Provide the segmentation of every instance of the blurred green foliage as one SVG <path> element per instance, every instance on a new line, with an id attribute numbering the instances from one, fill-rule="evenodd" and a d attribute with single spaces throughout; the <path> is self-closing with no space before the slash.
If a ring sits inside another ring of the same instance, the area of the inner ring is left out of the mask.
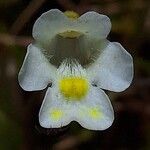
<path id="1" fill-rule="evenodd" d="M 15 150 L 20 149 L 19 146 L 20 148 L 22 137 L 20 131 L 21 131 L 19 126 L 15 121 L 10 118 L 10 116 L 8 117 L 1 109 L 0 114 L 0 149 L 3 150 L 11 150 L 9 149 Z M 7 107 L 8 106 L 4 107 L 7 108 Z"/>

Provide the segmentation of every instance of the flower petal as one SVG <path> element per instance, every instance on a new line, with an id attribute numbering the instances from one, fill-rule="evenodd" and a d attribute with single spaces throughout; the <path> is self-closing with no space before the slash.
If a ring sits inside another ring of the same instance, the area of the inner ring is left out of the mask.
<path id="1" fill-rule="evenodd" d="M 33 27 L 33 36 L 37 41 L 38 42 L 46 48 L 53 47 L 53 43 L 58 41 L 59 35 L 57 38 L 57 35 L 62 33 L 65 32 L 76 32 L 83 33 L 85 36 L 85 38 L 90 40 L 93 41 L 93 39 L 99 40 L 104 39 L 106 38 L 109 33 L 111 28 L 111 24 L 110 20 L 107 16 L 91 11 L 84 14 L 78 18 L 74 20 L 69 19 L 64 13 L 57 9 L 53 9 L 49 11 L 45 13 L 44 13 L 38 18 Z"/>
<path id="2" fill-rule="evenodd" d="M 50 43 L 52 39 L 53 38 L 57 35 L 62 28 L 66 27 L 66 23 L 68 22 L 68 19 L 60 10 L 56 9 L 51 9 L 51 10 L 44 13 L 37 19 L 33 27 L 33 36 L 37 41 L 38 42 L 43 43 L 41 44 L 46 45 L 50 44 Z"/>
<path id="3" fill-rule="evenodd" d="M 102 90 L 96 87 L 92 87 L 92 88 L 89 94 L 85 100 L 79 101 L 69 101 L 64 99 L 59 95 L 58 90 L 54 87 L 50 88 L 52 89 L 49 88 L 46 94 L 42 105 L 40 110 L 39 117 L 39 121 L 41 126 L 47 128 L 56 128 L 64 126 L 68 124 L 72 121 L 76 121 L 78 122 L 84 127 L 88 129 L 95 130 L 103 130 L 109 127 L 112 123 L 114 119 L 114 116 L 113 109 L 107 96 Z"/>
<path id="4" fill-rule="evenodd" d="M 87 71 L 93 83 L 99 86 L 100 88 L 107 89 L 107 90 L 119 92 L 124 90 L 130 86 L 133 76 L 133 61 L 132 57 L 119 43 L 115 42 L 110 42 L 106 48 L 102 51 L 96 61 L 87 68 Z"/>
<path id="5" fill-rule="evenodd" d="M 77 106 L 74 110 L 74 120 L 75 120 L 85 128 L 92 130 L 104 130 L 108 128 L 112 125 L 114 118 L 114 112 L 112 106 L 108 97 L 105 93 L 105 92 L 100 89 L 101 88 L 95 87 L 91 87 L 91 89 L 88 96 L 85 101 L 83 100 L 81 104 Z"/>
<path id="6" fill-rule="evenodd" d="M 63 101 L 59 99 L 58 92 L 55 87 L 51 87 L 53 88 L 48 88 L 39 113 L 39 122 L 42 127 L 47 128 L 58 128 L 64 126 L 68 124 L 72 121 L 72 116 L 70 112 L 71 111 L 71 107 L 68 106 L 65 100 Z"/>
<path id="7" fill-rule="evenodd" d="M 90 11 L 86 13 L 79 17 L 79 26 L 81 23 L 81 30 L 85 31 L 86 35 L 90 35 L 88 36 L 92 39 L 102 39 L 106 38 L 110 31 L 111 27 L 111 23 L 109 18 L 105 15 L 100 14 L 93 11 Z"/>
<path id="8" fill-rule="evenodd" d="M 50 64 L 43 54 L 39 48 L 31 44 L 28 47 L 26 56 L 25 57 L 24 61 L 19 73 L 18 77 L 19 83 L 22 88 L 27 91 L 33 91 L 45 89 L 49 82 L 50 84 L 53 77 L 56 70 L 56 68 Z"/>

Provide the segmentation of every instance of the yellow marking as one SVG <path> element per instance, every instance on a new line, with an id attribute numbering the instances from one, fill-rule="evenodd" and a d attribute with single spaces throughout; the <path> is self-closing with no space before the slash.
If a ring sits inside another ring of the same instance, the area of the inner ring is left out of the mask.
<path id="1" fill-rule="evenodd" d="M 59 82 L 59 88 L 61 93 L 65 98 L 70 99 L 74 99 L 79 100 L 83 98 L 85 96 L 86 96 L 87 93 L 89 88 L 89 84 L 87 80 L 81 77 L 66 77 L 62 79 Z"/>
<path id="2" fill-rule="evenodd" d="M 69 19 L 76 20 L 78 17 L 79 19 L 79 14 L 73 11 L 65 11 L 64 13 Z"/>
<path id="3" fill-rule="evenodd" d="M 101 117 L 102 115 L 102 114 L 97 107 L 95 107 L 88 110 L 88 112 L 89 116 L 95 119 L 97 119 Z"/>
<path id="4" fill-rule="evenodd" d="M 62 117 L 63 113 L 62 110 L 61 110 L 57 108 L 56 108 L 54 109 L 50 112 L 51 119 L 52 118 L 54 120 L 58 120 Z"/>
<path id="5" fill-rule="evenodd" d="M 77 31 L 71 30 L 67 31 L 57 34 L 64 38 L 77 38 L 81 36 L 82 34 L 82 33 Z M 72 20 L 76 20 L 79 16 L 79 14 L 73 11 L 65 11 L 64 13 L 68 18 Z"/>
<path id="6" fill-rule="evenodd" d="M 70 30 L 71 31 L 67 31 L 57 34 L 60 36 L 64 38 L 77 38 L 81 36 L 83 34 L 81 32 Z"/>

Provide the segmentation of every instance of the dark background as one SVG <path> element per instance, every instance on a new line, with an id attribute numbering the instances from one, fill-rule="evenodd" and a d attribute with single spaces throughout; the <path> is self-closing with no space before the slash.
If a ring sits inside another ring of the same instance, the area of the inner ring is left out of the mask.
<path id="1" fill-rule="evenodd" d="M 23 0 L 0 0 L 0 150 L 81 150 L 114 150 L 150 150 L 150 75 L 150 53 L 150 2 L 147 0 L 73 0 Z M 81 14 L 89 10 L 94 10 L 110 17 L 112 22 L 112 29 L 108 39 L 111 41 L 118 41 L 130 52 L 134 59 L 135 74 L 132 85 L 125 91 L 120 93 L 108 92 L 110 98 L 114 107 L 115 113 L 115 120 L 112 126 L 108 129 L 104 131 L 91 131 L 84 129 L 77 123 L 74 122 L 66 127 L 59 129 L 45 129 L 39 126 L 38 121 L 38 113 L 46 90 L 37 92 L 26 92 L 22 90 L 18 84 L 17 78 L 18 72 L 22 64 L 26 51 L 26 47 L 32 40 L 31 34 L 33 24 L 39 15 L 52 8 L 57 8 L 63 11 L 68 10 L 73 10 Z"/>

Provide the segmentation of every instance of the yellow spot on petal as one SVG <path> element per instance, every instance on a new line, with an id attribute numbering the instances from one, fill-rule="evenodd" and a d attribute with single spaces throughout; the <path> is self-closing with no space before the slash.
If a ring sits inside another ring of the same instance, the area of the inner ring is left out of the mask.
<path id="1" fill-rule="evenodd" d="M 64 13 L 69 19 L 76 20 L 79 16 L 79 14 L 73 11 L 65 11 Z"/>
<path id="2" fill-rule="evenodd" d="M 50 115 L 53 120 L 58 120 L 62 117 L 63 113 L 62 110 L 61 110 L 57 108 L 53 109 L 51 112 L 50 110 Z"/>
<path id="3" fill-rule="evenodd" d="M 65 98 L 70 99 L 74 99 L 79 100 L 83 98 L 85 96 L 86 96 L 87 93 L 89 88 L 89 84 L 87 80 L 85 78 L 79 77 L 66 77 L 62 79 L 59 82 L 59 88 L 61 93 Z"/>
<path id="4" fill-rule="evenodd" d="M 82 35 L 84 35 L 80 32 L 76 31 L 69 30 L 71 31 L 67 31 L 57 34 L 60 36 L 64 38 L 77 38 L 81 36 Z"/>
<path id="5" fill-rule="evenodd" d="M 97 119 L 101 117 L 102 115 L 102 114 L 98 108 L 96 107 L 89 109 L 88 112 L 89 116 L 95 119 Z"/>
<path id="6" fill-rule="evenodd" d="M 60 36 L 64 38 L 77 38 L 81 36 L 82 35 L 84 34 L 78 31 L 70 30 L 66 30 L 68 31 L 65 31 L 61 33 L 57 34 Z M 79 16 L 79 14 L 73 11 L 67 11 L 63 13 L 68 17 L 68 18 L 72 20 L 76 20 Z"/>

